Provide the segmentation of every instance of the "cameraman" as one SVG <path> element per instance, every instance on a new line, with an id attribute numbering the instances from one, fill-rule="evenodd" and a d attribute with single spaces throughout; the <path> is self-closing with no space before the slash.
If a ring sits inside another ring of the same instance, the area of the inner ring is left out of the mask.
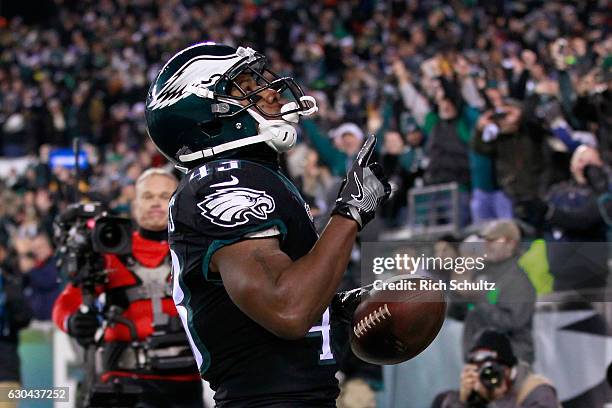
<path id="1" fill-rule="evenodd" d="M 510 342 L 506 336 L 499 332 L 491 330 L 485 330 L 477 339 L 471 348 L 467 362 L 462 371 L 460 388 L 459 392 L 453 391 L 447 393 L 441 405 L 442 408 L 461 408 L 465 407 L 474 408 L 486 407 L 497 408 L 559 408 L 559 403 L 554 386 L 544 377 L 531 373 L 527 365 L 519 364 L 513 352 Z"/>
<path id="2" fill-rule="evenodd" d="M 114 382 L 142 388 L 140 407 L 203 407 L 201 380 L 171 296 L 170 257 L 167 236 L 168 202 L 177 185 L 177 180 L 173 175 L 160 169 L 148 169 L 137 179 L 135 186 L 135 199 L 131 210 L 139 230 L 132 233 L 132 255 L 125 257 L 109 254 L 104 255 L 105 266 L 108 271 L 107 281 L 96 291 L 105 295 L 106 326 L 104 333 L 102 367 L 99 380 L 103 383 Z M 53 320 L 62 329 L 84 346 L 91 345 L 99 324 L 98 315 L 93 311 L 81 311 L 82 290 L 70 283 L 58 298 L 53 311 Z M 167 358 L 180 356 L 189 357 L 182 366 L 154 364 Z M 141 361 L 144 351 L 147 362 L 144 369 Z M 115 317 L 110 316 L 109 311 L 115 311 Z"/>

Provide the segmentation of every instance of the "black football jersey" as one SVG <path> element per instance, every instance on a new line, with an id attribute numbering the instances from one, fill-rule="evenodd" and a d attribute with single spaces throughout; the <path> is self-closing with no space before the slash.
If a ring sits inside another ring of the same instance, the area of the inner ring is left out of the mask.
<path id="1" fill-rule="evenodd" d="M 190 171 L 181 182 L 170 202 L 169 239 L 173 264 L 173 297 L 187 334 L 202 376 L 216 392 L 215 400 L 222 406 L 230 401 L 230 406 L 241 406 L 241 401 L 257 407 L 257 401 L 288 400 L 322 402 L 332 401 L 337 397 L 336 361 L 331 345 L 330 313 L 327 309 L 319 323 L 313 327 L 305 338 L 297 340 L 284 340 L 274 335 L 252 320 L 233 303 L 225 289 L 220 275 L 209 271 L 209 262 L 216 250 L 264 231 L 277 235 L 281 248 L 291 259 L 296 260 L 309 252 L 318 238 L 308 207 L 291 181 L 278 170 L 255 162 L 240 160 L 221 160 L 211 162 Z"/>

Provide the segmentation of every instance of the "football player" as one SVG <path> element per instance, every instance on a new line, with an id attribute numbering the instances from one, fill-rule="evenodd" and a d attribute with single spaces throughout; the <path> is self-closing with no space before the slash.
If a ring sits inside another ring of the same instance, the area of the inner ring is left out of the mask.
<path id="1" fill-rule="evenodd" d="M 215 399 L 218 407 L 334 407 L 339 388 L 335 377 L 337 356 L 331 346 L 333 342 L 329 307 L 346 268 L 357 233 L 373 218 L 376 210 L 390 195 L 390 187 L 378 165 L 370 163 L 375 143 L 374 136 L 367 140 L 342 185 L 330 220 L 320 237 L 316 233 L 308 207 L 291 181 L 279 168 L 278 155 L 294 146 L 297 137 L 295 125 L 301 117 L 317 112 L 316 100 L 305 95 L 292 78 L 279 76 L 267 69 L 264 56 L 249 48 L 200 43 L 180 51 L 164 65 L 151 87 L 146 100 L 146 117 L 149 134 L 160 151 L 186 174 L 170 201 L 169 236 L 173 266 L 173 296 L 202 376 L 216 392 Z"/>

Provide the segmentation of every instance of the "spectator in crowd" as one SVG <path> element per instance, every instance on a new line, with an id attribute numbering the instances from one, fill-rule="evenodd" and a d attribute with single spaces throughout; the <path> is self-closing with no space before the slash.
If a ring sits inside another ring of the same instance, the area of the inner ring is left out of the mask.
<path id="1" fill-rule="evenodd" d="M 499 181 L 495 176 L 496 172 L 494 166 L 497 162 L 488 154 L 481 154 L 473 148 L 479 145 L 478 132 L 482 132 L 485 127 L 491 124 L 495 126 L 493 119 L 498 120 L 504 116 L 506 104 L 499 90 L 492 84 L 484 90 L 483 98 L 490 109 L 481 114 L 476 126 L 476 137 L 472 137 L 472 147 L 470 159 L 472 173 L 472 187 L 471 212 L 473 224 L 478 224 L 490 219 L 505 218 L 513 218 L 512 203 L 506 194 L 499 187 Z"/>
<path id="2" fill-rule="evenodd" d="M 508 220 L 496 220 L 487 225 L 481 232 L 481 236 L 484 240 L 485 267 L 482 271 L 472 270 L 476 273 L 470 279 L 473 283 L 482 280 L 495 283 L 495 290 L 462 292 L 458 293 L 463 296 L 464 300 L 472 304 L 466 313 L 463 340 L 463 346 L 464 356 L 468 353 L 470 346 L 480 331 L 486 328 L 492 328 L 508 336 L 518 359 L 531 365 L 534 359 L 534 348 L 532 334 L 532 324 L 536 298 L 534 289 L 526 274 L 518 267 L 519 247 L 521 239 L 520 230 L 514 221 Z"/>
<path id="3" fill-rule="evenodd" d="M 380 152 L 381 156 L 380 162 L 386 174 L 390 174 L 390 182 L 394 189 L 392 195 L 382 208 L 381 215 L 389 227 L 395 227 L 406 224 L 407 218 L 405 211 L 407 204 L 408 190 L 413 187 L 417 178 L 422 175 L 421 160 L 423 153 L 420 145 L 423 138 L 416 126 L 411 124 L 407 129 L 407 138 L 399 131 L 390 129 L 385 132 L 383 145 Z"/>
<path id="4" fill-rule="evenodd" d="M 304 167 L 296 177 L 297 185 L 310 209 L 312 216 L 317 220 L 330 211 L 330 203 L 326 199 L 332 192 L 337 179 L 332 177 L 327 167 L 320 164 L 318 152 L 306 147 L 304 161 Z"/>
<path id="5" fill-rule="evenodd" d="M 20 359 L 18 353 L 18 332 L 28 325 L 32 316 L 32 311 L 24 297 L 20 274 L 16 270 L 10 261 L 8 242 L 8 236 L 2 228 L 0 235 L 0 356 L 0 385 L 2 389 L 18 388 L 21 382 L 20 373 Z M 16 408 L 16 403 L 4 402 L 0 405 L 7 408 Z"/>
<path id="6" fill-rule="evenodd" d="M 503 215 L 511 216 L 511 209 L 506 196 L 513 202 L 529 202 L 537 199 L 539 193 L 542 189 L 542 176 L 544 169 L 543 158 L 543 132 L 538 133 L 529 122 L 524 119 L 525 111 L 519 107 L 508 103 L 504 104 L 483 113 L 477 124 L 474 145 L 476 152 L 492 156 L 498 182 L 504 194 L 497 195 L 501 201 L 497 204 Z"/>
<path id="7" fill-rule="evenodd" d="M 425 153 L 427 157 L 427 165 L 424 171 L 424 183 L 429 184 L 439 184 L 453 182 L 459 184 L 460 194 L 460 224 L 464 226 L 470 223 L 469 192 L 471 183 L 470 178 L 469 142 L 478 112 L 467 104 L 462 96 L 460 88 L 461 84 L 448 80 L 442 76 L 441 67 L 443 63 L 436 59 L 431 59 L 423 65 L 424 77 L 433 85 L 429 88 L 432 95 L 434 109 L 432 109 L 424 96 L 419 93 L 411 82 L 410 77 L 400 60 L 392 65 L 399 84 L 399 90 L 406 107 L 412 114 L 423 129 L 426 138 L 425 147 Z"/>
<path id="8" fill-rule="evenodd" d="M 18 267 L 23 276 L 26 298 L 33 311 L 33 316 L 36 320 L 47 321 L 51 319 L 51 315 L 54 302 L 60 292 L 59 277 L 56 264 L 56 260 L 53 256 L 53 248 L 51 244 L 49 236 L 43 231 L 35 231 L 35 234 L 31 237 L 18 238 L 15 243 L 18 259 Z"/>
<path id="9" fill-rule="evenodd" d="M 57 212 L 57 205 L 54 201 L 51 193 L 45 188 L 38 188 L 34 193 L 34 203 L 41 228 L 45 232 L 47 236 L 52 236 L 53 232 L 53 222 Z"/>
<path id="10" fill-rule="evenodd" d="M 461 256 L 459 246 L 461 242 L 458 238 L 450 234 L 448 234 L 440 237 L 435 241 L 432 248 L 434 257 L 442 259 L 455 259 Z M 435 280 L 441 280 L 447 283 L 452 279 L 456 278 L 455 273 L 445 268 L 438 268 L 440 267 L 426 271 Z"/>
<path id="11" fill-rule="evenodd" d="M 451 391 L 437 397 L 440 408 L 460 408 L 467 407 L 482 408 L 491 406 L 502 408 L 559 408 L 559 402 L 554 385 L 545 377 L 532 373 L 528 366 L 519 362 L 514 352 L 508 337 L 501 333 L 493 330 L 484 330 L 470 345 L 470 350 L 461 374 L 459 391 Z"/>
<path id="12" fill-rule="evenodd" d="M 331 132 L 329 137 L 322 133 L 322 129 L 312 120 L 305 120 L 303 126 L 313 146 L 320 156 L 323 163 L 331 169 L 332 173 L 336 176 L 340 176 L 345 173 L 347 168 L 360 149 L 364 139 L 364 133 L 355 123 L 347 122 L 342 124 Z"/>
<path id="13" fill-rule="evenodd" d="M 451 234 L 447 234 L 437 238 L 432 247 L 432 254 L 435 258 L 444 260 L 451 259 L 456 259 L 467 255 L 465 249 L 466 245 L 474 245 L 470 242 L 463 242 L 456 236 Z M 466 300 L 461 294 L 462 293 L 451 290 L 445 293 L 447 301 L 447 307 L 446 312 L 447 316 L 459 321 L 464 321 L 467 313 Z M 464 280 L 469 272 L 464 270 L 460 273 L 441 267 L 435 267 L 427 271 L 427 276 L 431 277 L 434 281 L 442 281 L 449 285 L 451 280 L 458 281 Z M 468 237 L 465 241 L 469 241 Z"/>
<path id="14" fill-rule="evenodd" d="M 570 169 L 573 180 L 559 183 L 551 187 L 546 197 L 547 201 L 538 203 L 537 208 L 538 215 L 547 230 L 547 253 L 550 270 L 554 277 L 553 290 L 560 291 L 600 288 L 605 288 L 609 274 L 607 264 L 608 254 L 604 245 L 598 244 L 607 241 L 607 226 L 603 218 L 609 211 L 608 206 L 600 207 L 599 198 L 608 193 L 609 185 L 608 176 L 598 150 L 582 144 L 575 151 L 571 160 Z M 527 207 L 520 210 L 527 211 Z"/>

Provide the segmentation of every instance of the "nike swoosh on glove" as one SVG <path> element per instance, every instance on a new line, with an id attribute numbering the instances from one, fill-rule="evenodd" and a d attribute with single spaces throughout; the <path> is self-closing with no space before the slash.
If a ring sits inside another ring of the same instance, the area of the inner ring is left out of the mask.
<path id="1" fill-rule="evenodd" d="M 374 218 L 376 209 L 382 205 L 388 198 L 391 192 L 391 187 L 383 172 L 382 167 L 377 163 L 370 163 L 373 156 L 376 138 L 373 134 L 366 141 L 357 156 L 356 160 L 351 167 L 340 188 L 334 209 L 332 211 L 332 215 L 337 214 L 355 220 L 358 224 L 360 230 L 370 221 Z"/>

